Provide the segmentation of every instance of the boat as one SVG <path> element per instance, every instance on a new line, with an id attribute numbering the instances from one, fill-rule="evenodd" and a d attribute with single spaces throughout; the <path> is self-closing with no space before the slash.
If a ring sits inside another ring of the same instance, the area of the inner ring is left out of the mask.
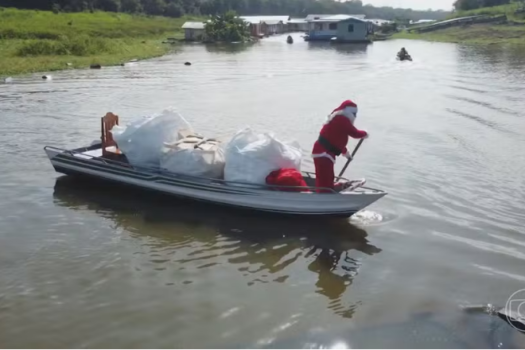
<path id="1" fill-rule="evenodd" d="M 412 57 L 407 53 L 403 54 L 401 50 L 400 52 L 397 53 L 397 59 L 401 61 L 406 61 L 404 60 L 412 61 Z"/>
<path id="2" fill-rule="evenodd" d="M 337 189 L 319 189 L 315 187 L 315 174 L 302 171 L 307 187 L 292 187 L 254 184 L 191 176 L 155 168 L 136 167 L 131 165 L 115 145 L 109 146 L 104 137 L 111 128 L 105 128 L 103 119 L 102 137 L 90 146 L 73 149 L 64 149 L 46 145 L 44 149 L 56 172 L 89 180 L 102 181 L 149 191 L 176 197 L 243 209 L 286 215 L 329 217 L 349 217 L 380 199 L 388 193 L 381 190 L 365 187 L 365 180 L 351 181 L 342 177 L 337 177 L 337 181 L 346 184 Z M 322 190 L 326 193 L 318 193 Z"/>
<path id="3" fill-rule="evenodd" d="M 293 40 L 292 36 L 289 35 L 287 38 L 287 43 L 289 44 L 293 44 L 294 41 Z"/>
<path id="4" fill-rule="evenodd" d="M 412 61 L 412 59 L 410 55 L 400 56 L 398 54 L 397 58 L 398 60 L 403 61 L 407 60 L 408 61 Z"/>

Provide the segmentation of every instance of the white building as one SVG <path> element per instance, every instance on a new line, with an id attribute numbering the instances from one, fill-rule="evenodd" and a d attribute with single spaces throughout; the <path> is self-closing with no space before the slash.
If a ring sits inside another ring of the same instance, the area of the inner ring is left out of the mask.
<path id="1" fill-rule="evenodd" d="M 201 39 L 204 32 L 205 23 L 203 22 L 186 22 L 182 25 L 182 29 L 184 29 L 185 33 L 185 40 L 190 41 L 200 40 Z"/>

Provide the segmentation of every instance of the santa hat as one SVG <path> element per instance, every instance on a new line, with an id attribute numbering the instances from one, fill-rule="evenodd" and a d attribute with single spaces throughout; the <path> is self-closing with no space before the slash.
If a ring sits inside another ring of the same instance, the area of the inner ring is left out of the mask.
<path id="1" fill-rule="evenodd" d="M 349 100 L 345 100 L 341 105 L 332 111 L 330 115 L 329 115 L 325 124 L 330 122 L 333 118 L 339 115 L 342 115 L 348 118 L 352 123 L 353 124 L 356 118 L 356 117 L 358 110 L 357 106 L 353 101 Z"/>

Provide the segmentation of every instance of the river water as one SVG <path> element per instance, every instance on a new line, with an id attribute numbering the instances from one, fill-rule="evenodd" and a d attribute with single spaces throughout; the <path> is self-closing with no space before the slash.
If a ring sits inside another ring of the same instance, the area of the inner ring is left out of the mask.
<path id="1" fill-rule="evenodd" d="M 0 85 L 1 144 L 0 163 L 0 346 L 5 347 L 322 347 L 341 346 L 376 347 L 448 347 L 491 346 L 491 341 L 460 328 L 470 323 L 453 310 L 459 305 L 491 303 L 503 307 L 511 294 L 525 287 L 525 99 L 525 51 L 519 48 L 479 47 L 412 41 L 386 41 L 367 46 L 335 46 L 305 43 L 297 34 L 294 45 L 287 45 L 284 37 L 273 37 L 251 47 L 230 49 L 188 45 L 167 56 L 122 67 L 56 72 L 50 82 L 37 75 L 15 78 L 13 83 Z M 295 138 L 305 150 L 304 169 L 313 169 L 308 154 L 325 116 L 344 99 L 354 99 L 361 108 L 356 124 L 370 133 L 345 175 L 368 178 L 368 185 L 388 191 L 389 195 L 349 221 L 317 222 L 262 217 L 184 202 L 160 202 L 145 195 L 58 178 L 45 156 L 42 146 L 79 147 L 99 137 L 100 117 L 110 110 L 120 115 L 121 123 L 174 106 L 201 132 L 209 136 L 228 135 L 247 125 L 261 131 L 272 130 L 283 139 Z M 414 58 L 414 62 L 397 62 L 394 55 L 404 45 Z M 523 348 L 525 340 L 507 325 L 505 339 L 516 336 Z M 445 320 L 422 321 L 421 315 L 445 315 Z"/>

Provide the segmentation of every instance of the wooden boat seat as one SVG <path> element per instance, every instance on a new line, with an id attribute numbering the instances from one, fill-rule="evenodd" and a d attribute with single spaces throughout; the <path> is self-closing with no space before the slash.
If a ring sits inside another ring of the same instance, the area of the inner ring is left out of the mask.
<path id="1" fill-rule="evenodd" d="M 114 140 L 110 131 L 115 125 L 119 125 L 119 117 L 109 111 L 105 116 L 101 118 L 101 131 L 102 153 L 102 157 L 115 158 L 123 154 L 118 148 L 117 144 Z"/>

